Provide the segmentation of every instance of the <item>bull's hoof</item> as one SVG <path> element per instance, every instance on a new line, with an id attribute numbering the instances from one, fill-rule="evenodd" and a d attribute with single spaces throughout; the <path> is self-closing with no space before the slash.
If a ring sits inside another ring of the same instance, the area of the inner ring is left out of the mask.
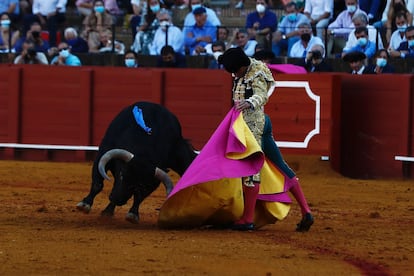
<path id="1" fill-rule="evenodd" d="M 76 206 L 77 210 L 82 211 L 82 212 L 87 214 L 89 213 L 91 209 L 91 205 L 83 202 L 82 200 L 81 202 L 79 202 Z"/>
<path id="2" fill-rule="evenodd" d="M 130 212 L 128 212 L 125 218 L 125 219 L 131 223 L 138 224 L 139 222 L 139 216 L 134 214 Z"/>

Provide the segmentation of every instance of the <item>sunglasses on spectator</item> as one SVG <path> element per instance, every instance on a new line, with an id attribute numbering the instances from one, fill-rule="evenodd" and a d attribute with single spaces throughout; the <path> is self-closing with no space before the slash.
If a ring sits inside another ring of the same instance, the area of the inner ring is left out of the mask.
<path id="1" fill-rule="evenodd" d="M 63 48 L 59 49 L 59 52 L 64 50 L 68 50 L 70 48 L 67 47 L 65 48 Z"/>

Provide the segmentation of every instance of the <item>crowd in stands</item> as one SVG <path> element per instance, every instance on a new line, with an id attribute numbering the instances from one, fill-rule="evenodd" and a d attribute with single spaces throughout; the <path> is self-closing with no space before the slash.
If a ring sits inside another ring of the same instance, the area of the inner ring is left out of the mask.
<path id="1" fill-rule="evenodd" d="M 338 58 L 350 64 L 352 72 L 381 73 L 394 72 L 387 63 L 390 58 L 414 58 L 414 29 L 413 24 L 414 0 L 242 0 L 235 3 L 232 9 L 243 9 L 249 2 L 254 9 L 248 12 L 243 26 L 229 28 L 223 25 L 215 9 L 208 6 L 209 0 L 46 0 L 1 0 L 0 5 L 0 52 L 16 54 L 15 63 L 25 63 L 78 66 L 82 64 L 76 54 L 83 53 L 96 54 L 107 52 L 124 55 L 126 67 L 139 67 L 138 55 L 152 55 L 160 57 L 156 65 L 163 67 L 185 67 L 185 56 L 212 56 L 208 68 L 223 68 L 217 62 L 218 56 L 231 47 L 241 47 L 248 56 L 272 62 L 273 58 L 282 56 L 299 59 L 298 64 L 310 72 L 333 70 L 326 62 L 326 58 Z M 132 44 L 128 45 L 114 37 L 115 26 L 121 26 L 130 33 Z M 67 24 L 66 14 L 69 3 L 75 9 L 78 16 L 82 18 L 79 25 L 72 26 Z M 182 27 L 173 25 L 174 11 L 178 10 L 189 10 L 184 18 Z M 361 62 L 365 69 L 351 67 L 355 62 Z"/>

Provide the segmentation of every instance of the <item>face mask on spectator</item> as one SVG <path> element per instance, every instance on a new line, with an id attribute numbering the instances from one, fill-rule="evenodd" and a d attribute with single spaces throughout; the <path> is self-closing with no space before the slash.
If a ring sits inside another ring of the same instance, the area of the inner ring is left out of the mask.
<path id="1" fill-rule="evenodd" d="M 408 40 L 408 46 L 411 47 L 409 48 L 414 47 L 414 40 Z"/>
<path id="2" fill-rule="evenodd" d="M 1 20 L 1 27 L 5 29 L 8 29 L 10 25 L 11 21 L 10 23 L 10 20 Z"/>
<path id="3" fill-rule="evenodd" d="M 384 58 L 377 58 L 376 63 L 377 66 L 380 67 L 385 67 L 387 64 L 387 60 Z"/>
<path id="4" fill-rule="evenodd" d="M 347 11 L 350 13 L 354 13 L 355 12 L 357 8 L 356 5 L 347 5 Z"/>
<path id="5" fill-rule="evenodd" d="M 403 24 L 405 25 L 397 26 L 397 27 L 399 31 L 399 32 L 404 33 L 407 27 L 407 24 Z"/>
<path id="6" fill-rule="evenodd" d="M 367 38 L 363 37 L 362 37 L 358 39 L 358 44 L 361 46 L 365 46 L 368 42 Z"/>
<path id="7" fill-rule="evenodd" d="M 259 13 L 264 13 L 266 9 L 266 7 L 262 4 L 257 4 L 256 7 L 256 11 Z"/>
<path id="8" fill-rule="evenodd" d="M 291 13 L 287 15 L 288 20 L 292 22 L 296 21 L 297 17 L 297 14 L 295 13 Z"/>
<path id="9" fill-rule="evenodd" d="M 193 11 L 197 8 L 202 7 L 202 5 L 200 4 L 195 4 L 191 5 L 191 7 Z"/>
<path id="10" fill-rule="evenodd" d="M 220 51 L 216 51 L 218 52 L 213 52 L 213 55 L 216 60 L 218 60 L 218 57 L 224 53 Z"/>
<path id="11" fill-rule="evenodd" d="M 69 50 L 65 49 L 64 50 L 60 50 L 59 52 L 59 56 L 65 58 L 67 58 L 69 55 Z"/>
<path id="12" fill-rule="evenodd" d="M 150 8 L 153 13 L 157 13 L 160 9 L 160 5 L 158 3 L 157 5 L 151 6 L 150 7 Z"/>
<path id="13" fill-rule="evenodd" d="M 95 12 L 100 13 L 104 13 L 105 9 L 104 6 L 95 6 L 94 9 Z"/>
<path id="14" fill-rule="evenodd" d="M 135 59 L 129 58 L 127 59 L 125 59 L 125 66 L 131 68 L 131 67 L 135 67 Z"/>

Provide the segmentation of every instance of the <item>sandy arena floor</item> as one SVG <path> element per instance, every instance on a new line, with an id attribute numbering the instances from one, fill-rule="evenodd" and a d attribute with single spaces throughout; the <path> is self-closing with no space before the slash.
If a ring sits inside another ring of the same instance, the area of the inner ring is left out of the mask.
<path id="1" fill-rule="evenodd" d="M 107 203 L 107 195 L 112 184 L 107 182 L 103 192 L 97 196 L 91 213 L 87 215 L 77 211 L 75 205 L 89 192 L 91 163 L 8 162 L 0 160 L 0 275 L 308 275 L 414 275 L 414 182 L 406 180 L 385 181 L 375 180 L 358 180 L 345 178 L 332 171 L 327 161 L 320 161 L 318 157 L 288 156 L 287 161 L 296 170 L 315 217 L 315 224 L 308 233 L 298 233 L 293 230 L 300 218 L 299 209 L 295 203 L 286 219 L 275 224 L 266 226 L 255 232 L 237 232 L 229 230 L 194 229 L 190 230 L 161 230 L 156 225 L 158 210 L 164 199 L 165 192 L 162 186 L 142 203 L 140 211 L 141 223 L 134 225 L 123 219 L 130 205 L 118 208 L 113 218 L 102 218 L 99 213 Z"/>

